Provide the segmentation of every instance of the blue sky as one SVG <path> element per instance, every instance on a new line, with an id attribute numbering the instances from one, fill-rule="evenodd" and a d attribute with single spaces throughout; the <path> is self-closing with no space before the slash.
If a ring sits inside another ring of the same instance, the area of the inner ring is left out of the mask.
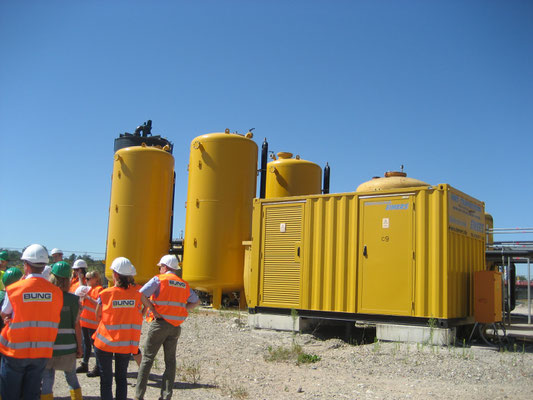
<path id="1" fill-rule="evenodd" d="M 447 183 L 485 202 L 498 227 L 533 227 L 531 161 L 533 122 L 533 1 L 158 1 L 0 1 L 0 93 L 2 206 L 0 247 L 19 248 L 35 242 L 101 258 L 105 250 L 114 138 L 152 118 L 154 130 L 174 143 L 176 182 L 174 237 L 184 228 L 189 143 L 195 136 L 229 129 L 243 133 L 253 127 L 258 146 L 266 136 L 273 151 L 290 151 L 323 167 L 327 161 L 332 167 L 331 192 L 350 192 L 367 179 L 404 166 L 409 176 L 432 184 Z M 532 240 L 527 235 L 515 239 Z"/>

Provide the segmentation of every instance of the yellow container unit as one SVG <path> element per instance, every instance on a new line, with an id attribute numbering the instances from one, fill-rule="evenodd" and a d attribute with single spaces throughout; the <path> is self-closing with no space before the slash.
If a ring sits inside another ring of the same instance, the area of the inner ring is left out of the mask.
<path id="1" fill-rule="evenodd" d="M 286 200 L 255 199 L 254 205 L 251 255 L 246 273 L 249 278 L 246 284 L 247 303 L 252 312 L 272 312 L 277 309 L 297 309 L 300 316 L 324 316 L 331 318 L 359 320 L 422 318 L 421 323 L 425 323 L 429 317 L 439 319 L 441 326 L 473 322 L 473 273 L 484 269 L 485 249 L 484 204 L 444 183 L 433 187 L 426 184 L 412 187 L 386 188 L 362 192 L 294 197 Z"/>
<path id="2" fill-rule="evenodd" d="M 297 155 L 294 159 L 292 153 L 286 152 L 277 153 L 278 158 L 268 163 L 267 168 L 266 187 L 265 198 L 272 198 L 314 194 L 321 194 L 321 178 L 322 172 L 320 167 L 316 164 L 302 159 Z"/>
<path id="3" fill-rule="evenodd" d="M 250 132 L 245 136 L 230 133 L 227 129 L 225 133 L 213 133 L 199 136 L 191 142 L 183 265 L 183 277 L 193 288 L 213 293 L 213 307 L 218 308 L 221 303 L 222 292 L 242 291 L 243 287 L 244 250 L 242 242 L 251 239 L 251 225 L 252 205 L 256 190 L 258 148 Z"/>
<path id="4" fill-rule="evenodd" d="M 117 257 L 123 256 L 131 260 L 137 271 L 135 278 L 137 283 L 143 284 L 159 272 L 157 264 L 162 256 L 168 253 L 170 247 L 172 210 L 174 179 L 174 157 L 169 152 L 169 147 L 154 147 L 144 144 L 140 146 L 125 147 L 115 152 L 114 158 L 106 254 L 106 277 L 112 281 L 111 263 Z"/>

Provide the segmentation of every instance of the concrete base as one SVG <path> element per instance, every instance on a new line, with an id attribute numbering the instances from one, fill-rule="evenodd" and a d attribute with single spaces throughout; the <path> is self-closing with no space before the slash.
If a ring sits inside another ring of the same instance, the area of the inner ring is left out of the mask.
<path id="1" fill-rule="evenodd" d="M 311 329 L 316 324 L 313 320 L 301 317 L 297 317 L 293 318 L 292 316 L 283 315 L 263 314 L 260 313 L 256 314 L 248 314 L 248 323 L 250 327 L 257 329 L 268 329 L 286 331 L 303 332 Z"/>
<path id="2" fill-rule="evenodd" d="M 425 344 L 440 345 L 448 345 L 453 344 L 456 336 L 456 328 L 433 328 L 421 326 L 398 325 L 388 324 L 376 324 L 376 336 L 378 340 L 400 342 L 409 342 Z"/>

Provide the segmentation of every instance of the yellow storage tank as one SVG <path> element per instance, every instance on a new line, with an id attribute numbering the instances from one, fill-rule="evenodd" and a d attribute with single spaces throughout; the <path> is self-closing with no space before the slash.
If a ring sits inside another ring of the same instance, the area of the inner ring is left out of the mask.
<path id="1" fill-rule="evenodd" d="M 221 302 L 222 292 L 243 291 L 244 248 L 242 242 L 251 239 L 251 225 L 252 205 L 256 190 L 258 148 L 250 132 L 246 136 L 232 134 L 227 129 L 225 133 L 212 133 L 197 137 L 191 142 L 183 264 L 183 277 L 193 288 L 213 293 L 213 307 L 218 308 Z"/>
<path id="2" fill-rule="evenodd" d="M 137 271 L 135 278 L 137 283 L 143 284 L 159 272 L 157 265 L 162 255 L 167 254 L 170 248 L 172 211 L 174 180 L 174 159 L 170 152 L 170 147 L 154 147 L 148 146 L 144 143 L 139 146 L 133 146 L 119 149 L 114 155 L 114 159 L 106 252 L 106 277 L 112 281 L 111 263 L 116 257 L 123 256 L 131 260 Z"/>
<path id="3" fill-rule="evenodd" d="M 277 153 L 278 159 L 268 163 L 267 168 L 266 189 L 265 198 L 270 198 L 285 197 L 302 195 L 321 194 L 321 178 L 322 172 L 320 167 L 316 164 L 309 161 L 303 160 L 298 156 L 294 159 L 292 153 L 284 152 Z"/>
<path id="4" fill-rule="evenodd" d="M 485 257 L 484 204 L 447 184 L 383 189 L 378 195 L 373 191 L 324 195 L 298 196 L 287 199 L 254 199 L 254 206 L 251 256 L 247 266 L 246 299 L 251 312 L 275 312 L 280 309 L 296 309 L 299 315 L 358 320 L 371 319 L 376 317 L 419 319 L 421 324 L 426 324 L 428 318 L 437 318 L 441 327 L 449 324 L 472 323 L 474 315 L 473 283 L 474 272 L 484 270 Z"/>

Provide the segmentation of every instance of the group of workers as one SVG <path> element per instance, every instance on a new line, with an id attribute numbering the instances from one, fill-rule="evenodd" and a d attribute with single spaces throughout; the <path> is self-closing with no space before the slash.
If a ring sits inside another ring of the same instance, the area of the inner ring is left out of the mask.
<path id="1" fill-rule="evenodd" d="M 63 371 L 73 400 L 83 399 L 77 373 L 85 372 L 90 377 L 100 377 L 100 397 L 104 400 L 112 400 L 113 361 L 117 400 L 127 400 L 127 368 L 132 355 L 139 365 L 135 396 L 139 400 L 144 398 L 151 368 L 159 350 L 163 345 L 165 366 L 160 393 L 160 399 L 171 399 L 176 367 L 176 349 L 182 323 L 190 311 L 200 303 L 198 296 L 180 276 L 178 261 L 174 255 L 164 255 L 158 264 L 159 273 L 142 287 L 135 284 L 136 269 L 128 258 L 119 257 L 112 261 L 113 286 L 103 289 L 99 271 L 88 271 L 84 260 L 77 260 L 72 267 L 63 259 L 61 249 L 52 250 L 53 263 L 49 265 L 48 251 L 42 245 L 33 244 L 24 249 L 21 259 L 24 263 L 23 272 L 17 268 L 6 269 L 8 252 L 0 252 L 0 296 L 2 327 L 0 335 L 0 392 L 2 400 L 53 400 L 52 392 L 56 370 Z M 144 315 L 149 323 L 142 353 L 139 348 Z M 89 360 L 93 347 L 96 358 L 95 368 L 89 371 Z M 76 369 L 76 358 L 82 358 L 81 364 Z"/>

